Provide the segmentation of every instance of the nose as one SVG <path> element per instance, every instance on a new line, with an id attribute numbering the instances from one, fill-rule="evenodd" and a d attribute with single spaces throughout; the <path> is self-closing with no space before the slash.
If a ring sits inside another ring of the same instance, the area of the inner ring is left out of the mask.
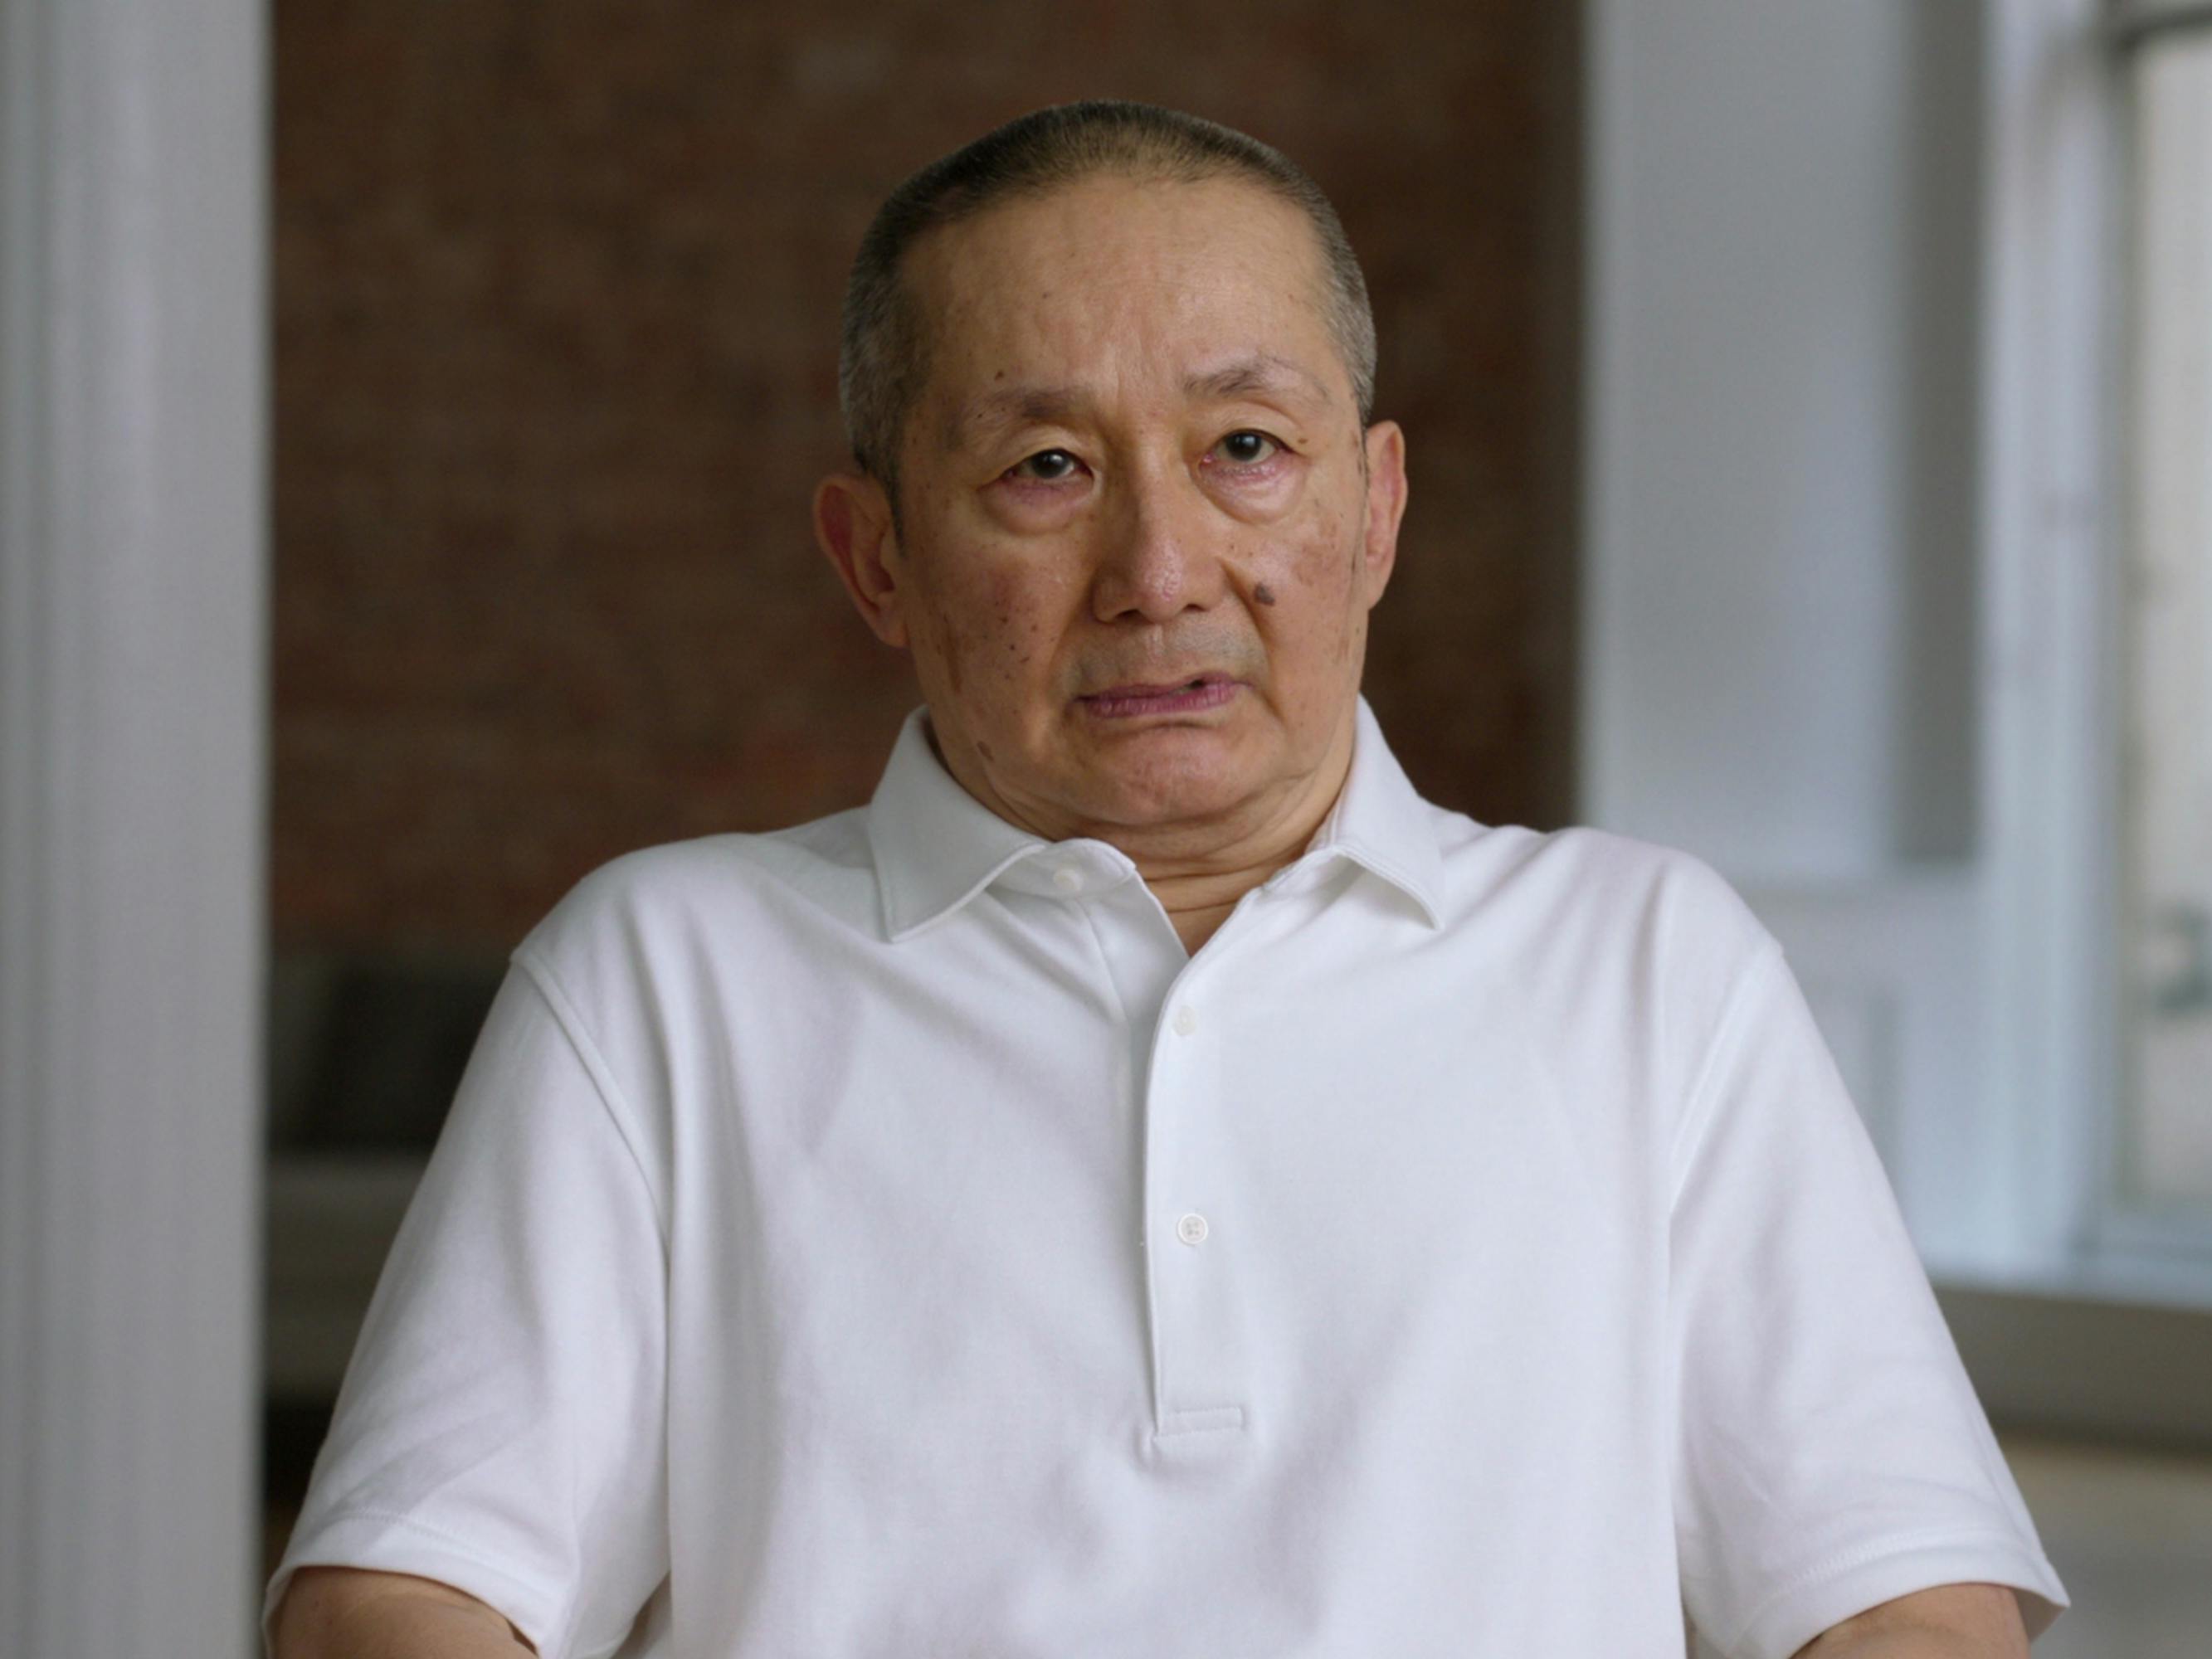
<path id="1" fill-rule="evenodd" d="M 1218 601 L 1225 581 L 1220 557 L 1218 517 L 1196 483 L 1180 465 L 1170 464 L 1123 471 L 1109 511 L 1102 516 L 1092 583 L 1093 614 L 1108 623 L 1133 616 L 1154 623 L 1170 621 L 1186 609 L 1207 609 Z"/>

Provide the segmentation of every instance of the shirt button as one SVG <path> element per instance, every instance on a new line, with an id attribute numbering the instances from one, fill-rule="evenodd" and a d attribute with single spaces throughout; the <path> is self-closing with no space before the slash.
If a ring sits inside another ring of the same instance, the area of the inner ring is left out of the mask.
<path id="1" fill-rule="evenodd" d="M 1192 1035 L 1197 1028 L 1198 1019 L 1195 1012 L 1188 1004 L 1178 1008 L 1173 1018 L 1173 1029 L 1177 1034 L 1187 1036 Z"/>
<path id="2" fill-rule="evenodd" d="M 1052 879 L 1055 886 L 1063 892 L 1074 893 L 1081 890 L 1085 882 L 1081 872 L 1073 866 L 1062 865 L 1053 871 Z"/>
<path id="3" fill-rule="evenodd" d="M 1192 1212 L 1182 1215 L 1177 1224 L 1177 1235 L 1185 1243 L 1194 1245 L 1200 1243 L 1208 1235 L 1208 1224 L 1201 1215 Z"/>

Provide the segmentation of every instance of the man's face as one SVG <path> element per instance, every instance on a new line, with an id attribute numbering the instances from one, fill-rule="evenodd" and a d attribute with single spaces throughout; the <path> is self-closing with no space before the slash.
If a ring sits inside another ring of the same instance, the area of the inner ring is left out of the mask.
<path id="1" fill-rule="evenodd" d="M 1369 612 L 1388 580 L 1404 495 L 1401 439 L 1389 422 L 1361 433 L 1349 373 L 1322 317 L 1327 283 L 1318 240 L 1299 210 L 1245 183 L 1163 184 L 1109 176 L 1000 207 L 927 238 L 911 250 L 905 276 L 929 331 L 928 380 L 902 434 L 899 533 L 882 532 L 882 591 L 861 607 L 884 638 L 911 648 L 940 755 L 961 782 L 1000 813 L 1054 840 L 1079 834 L 1200 853 L 1295 815 L 1347 753 Z"/>

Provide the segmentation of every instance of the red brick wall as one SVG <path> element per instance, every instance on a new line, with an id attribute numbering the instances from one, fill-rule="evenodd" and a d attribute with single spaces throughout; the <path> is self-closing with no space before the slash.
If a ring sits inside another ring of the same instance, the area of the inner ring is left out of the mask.
<path id="1" fill-rule="evenodd" d="M 1571 804 L 1576 8 L 1551 0 L 1468 0 L 1402 7 L 1271 3 L 781 7 L 621 0 L 281 0 L 276 8 L 273 916 L 280 948 L 504 950 L 585 870 L 623 849 L 683 836 L 785 823 L 863 801 L 914 694 L 906 660 L 869 636 L 811 542 L 805 505 L 815 477 L 842 459 L 834 388 L 838 298 L 855 241 L 880 195 L 915 167 L 1029 106 L 1085 95 L 1134 96 L 1210 114 L 1286 149 L 1333 194 L 1370 276 L 1382 337 L 1380 409 L 1408 428 L 1413 494 L 1393 586 L 1374 619 L 1367 690 L 1418 785 L 1485 821 L 1564 822 Z"/>

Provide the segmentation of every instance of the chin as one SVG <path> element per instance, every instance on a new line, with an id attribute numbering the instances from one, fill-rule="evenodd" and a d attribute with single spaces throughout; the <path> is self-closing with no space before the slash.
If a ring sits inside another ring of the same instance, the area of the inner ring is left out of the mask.
<path id="1" fill-rule="evenodd" d="M 1215 817 L 1243 804 L 1254 792 L 1254 783 L 1239 770 L 1153 768 L 1137 776 L 1121 780 L 1100 792 L 1098 817 L 1133 826 L 1153 826 Z"/>

